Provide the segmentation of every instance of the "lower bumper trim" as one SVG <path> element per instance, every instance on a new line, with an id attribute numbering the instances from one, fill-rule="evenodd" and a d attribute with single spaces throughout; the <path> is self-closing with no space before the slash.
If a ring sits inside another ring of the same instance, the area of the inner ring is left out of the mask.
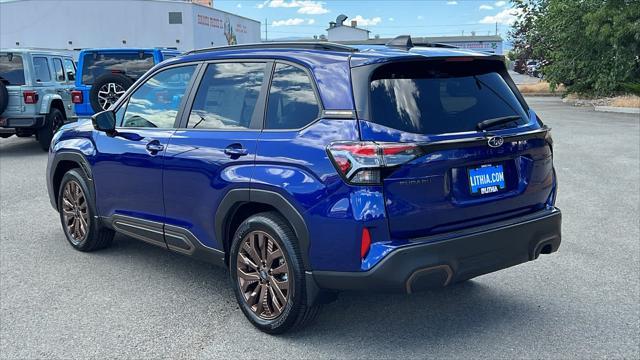
<path id="1" fill-rule="evenodd" d="M 30 117 L 8 118 L 4 119 L 4 128 L 38 128 L 43 126 L 45 122 L 44 116 L 36 116 Z"/>
<path id="2" fill-rule="evenodd" d="M 441 241 L 413 245 L 400 248 L 392 252 L 370 270 L 361 272 L 313 271 L 313 277 L 320 288 L 338 290 L 377 290 L 385 292 L 405 292 L 410 293 L 435 287 L 441 287 L 536 259 L 539 255 L 557 251 L 561 242 L 561 211 L 556 208 L 547 208 L 532 216 L 514 220 L 511 224 L 492 229 L 485 230 Z"/>

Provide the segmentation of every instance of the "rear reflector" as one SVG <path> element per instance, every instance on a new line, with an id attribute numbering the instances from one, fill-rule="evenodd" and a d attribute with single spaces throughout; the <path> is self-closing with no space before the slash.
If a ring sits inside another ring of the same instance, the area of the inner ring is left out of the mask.
<path id="1" fill-rule="evenodd" d="M 38 101 L 39 97 L 37 92 L 33 91 L 23 91 L 23 99 L 25 104 L 36 104 Z"/>
<path id="2" fill-rule="evenodd" d="M 364 227 L 362 232 L 361 245 L 361 259 L 364 259 L 368 253 L 371 245 L 371 239 L 370 234 L 368 228 Z"/>
<path id="3" fill-rule="evenodd" d="M 83 95 L 82 91 L 74 90 L 71 92 L 72 102 L 75 104 L 79 104 L 83 103 Z"/>

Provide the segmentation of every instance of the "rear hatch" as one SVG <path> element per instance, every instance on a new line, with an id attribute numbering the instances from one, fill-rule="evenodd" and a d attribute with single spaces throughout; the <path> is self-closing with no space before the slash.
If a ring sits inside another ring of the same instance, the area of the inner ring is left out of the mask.
<path id="1" fill-rule="evenodd" d="M 149 51 L 115 50 L 91 50 L 81 53 L 79 75 L 76 80 L 75 89 L 82 92 L 83 103 L 75 103 L 76 114 L 81 115 L 90 115 L 94 113 L 93 109 L 90 103 L 90 94 L 91 88 L 95 80 L 102 75 L 108 73 L 116 73 L 123 74 L 134 80 L 136 80 L 155 65 L 155 61 L 153 53 Z"/>
<path id="2" fill-rule="evenodd" d="M 551 143 L 548 130 L 527 107 L 507 74 L 503 63 L 495 58 L 445 58 L 433 60 L 406 61 L 352 68 L 354 81 L 364 81 L 366 89 L 355 90 L 362 141 L 374 143 L 382 148 L 379 152 L 387 157 L 381 162 L 392 165 L 383 169 L 381 177 L 391 235 L 395 239 L 422 237 L 486 224 L 533 212 L 545 207 L 554 190 L 554 178 Z M 398 143 L 409 145 L 398 149 Z"/>
<path id="3" fill-rule="evenodd" d="M 6 108 L 2 115 L 6 117 L 9 115 L 17 115 L 21 112 L 22 98 L 22 88 L 25 84 L 25 75 L 23 57 L 19 54 L 7 52 L 0 52 L 0 81 L 6 86 L 8 95 L 8 103 Z"/>

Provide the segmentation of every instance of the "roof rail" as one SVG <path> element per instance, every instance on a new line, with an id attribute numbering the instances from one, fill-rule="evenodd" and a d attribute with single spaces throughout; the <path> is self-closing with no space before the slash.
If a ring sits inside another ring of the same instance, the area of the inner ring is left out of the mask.
<path id="1" fill-rule="evenodd" d="M 328 42 L 266 42 L 262 43 L 256 43 L 215 47 L 198 49 L 187 52 L 187 54 L 192 54 L 216 51 L 234 50 L 253 49 L 295 49 L 318 50 L 330 51 L 349 52 L 357 52 L 357 49 L 349 46 Z"/>

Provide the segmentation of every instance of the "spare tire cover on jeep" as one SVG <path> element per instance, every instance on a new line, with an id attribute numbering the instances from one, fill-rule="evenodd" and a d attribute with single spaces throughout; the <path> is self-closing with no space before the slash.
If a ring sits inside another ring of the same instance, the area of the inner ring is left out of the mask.
<path id="1" fill-rule="evenodd" d="M 8 105 L 9 98 L 7 89 L 5 85 L 5 84 L 0 81 L 0 115 L 5 111 Z"/>
<path id="2" fill-rule="evenodd" d="M 134 83 L 134 80 L 124 74 L 114 73 L 106 73 L 96 78 L 90 91 L 90 102 L 92 109 L 96 112 L 107 110 L 119 97 L 123 95 L 126 90 Z"/>

